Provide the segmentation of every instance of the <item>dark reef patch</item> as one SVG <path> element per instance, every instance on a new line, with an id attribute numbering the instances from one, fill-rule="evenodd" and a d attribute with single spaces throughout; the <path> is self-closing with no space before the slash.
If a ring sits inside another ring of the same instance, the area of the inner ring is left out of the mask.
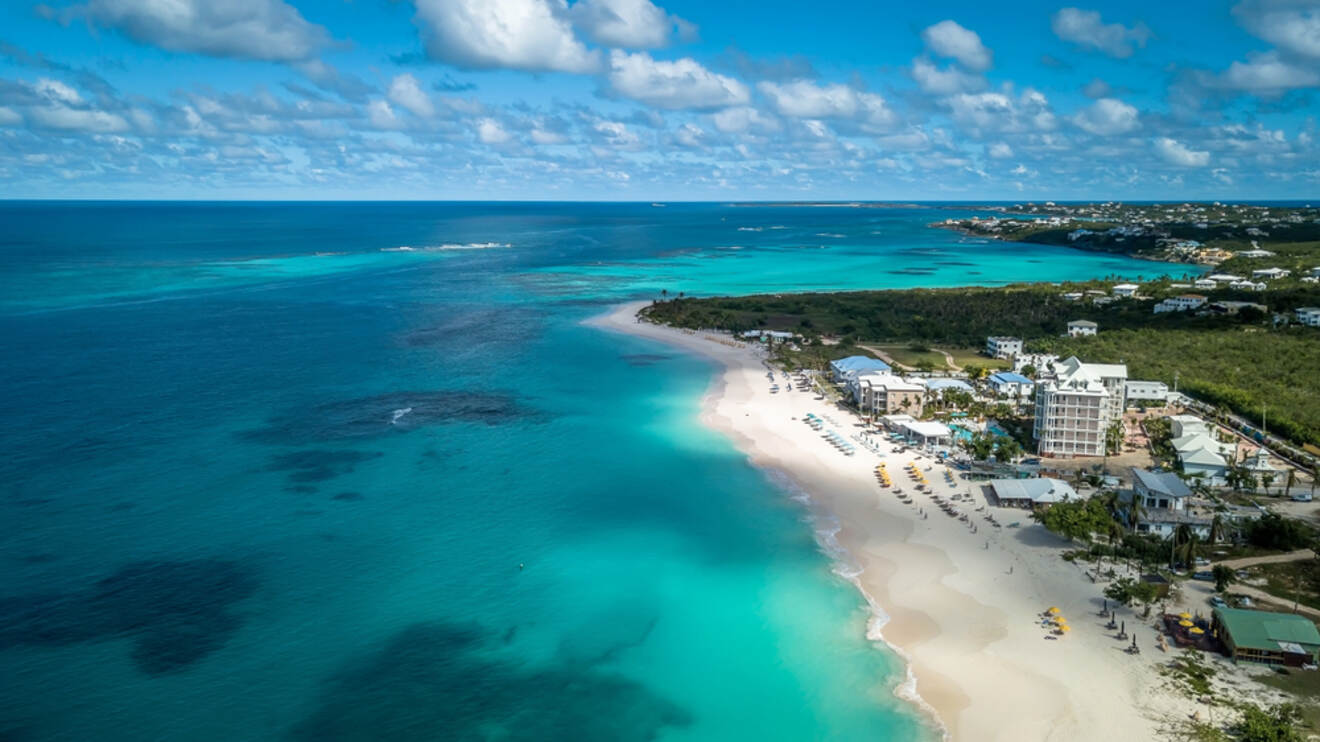
<path id="1" fill-rule="evenodd" d="M 18 596 L 0 599 L 0 649 L 18 645 L 62 646 L 116 638 L 133 638 L 132 658 L 140 671 L 154 676 L 184 669 L 223 646 L 243 623 L 230 608 L 256 591 L 258 582 L 253 570 L 238 562 L 214 559 L 131 563 L 85 590 L 67 593 Z"/>
<path id="2" fill-rule="evenodd" d="M 282 412 L 269 419 L 266 426 L 236 434 L 241 438 L 263 443 L 297 445 L 340 440 L 362 439 L 393 434 L 430 426 L 454 423 L 475 422 L 496 425 L 518 420 L 535 419 L 540 414 L 517 402 L 512 394 L 449 390 L 441 391 L 397 392 L 325 403 Z"/>
<path id="3" fill-rule="evenodd" d="M 495 739 L 517 742 L 596 742 L 656 739 L 666 728 L 690 724 L 691 718 L 684 710 L 631 679 L 592 668 L 590 663 L 566 662 L 539 668 L 501 654 L 501 641 L 476 628 L 430 623 L 414 625 L 398 633 L 371 656 L 352 662 L 326 684 L 319 709 L 292 730 L 292 739 L 325 741 L 374 740 L 386 742 L 426 739 L 464 740 Z"/>
<path id="4" fill-rule="evenodd" d="M 620 358 L 632 366 L 648 366 L 670 360 L 672 356 L 660 354 L 639 353 L 637 354 L 629 354 L 621 356 Z"/>
<path id="5" fill-rule="evenodd" d="M 309 483 L 325 481 L 352 472 L 358 464 L 383 456 L 381 452 L 366 452 L 351 450 L 310 449 L 273 455 L 266 470 L 289 472 L 287 476 L 290 483 L 301 483 L 304 487 Z M 314 486 L 307 489 L 314 492 Z"/>
<path id="6" fill-rule="evenodd" d="M 540 313 L 527 309 L 504 308 L 499 310 L 487 308 L 477 308 L 465 311 L 450 306 L 454 313 L 442 321 L 410 330 L 398 336 L 399 343 L 408 347 L 450 347 L 468 349 L 480 344 L 499 344 L 520 343 L 535 339 L 542 331 L 543 318 Z"/>
<path id="7" fill-rule="evenodd" d="M 918 276 L 932 275 L 936 273 L 936 269 L 922 268 L 906 268 L 904 269 L 898 269 L 889 271 L 889 273 L 897 275 L 920 275 Z"/>
<path id="8" fill-rule="evenodd" d="M 352 491 L 346 491 L 335 494 L 331 499 L 338 501 L 360 501 L 365 499 L 363 493 Z"/>

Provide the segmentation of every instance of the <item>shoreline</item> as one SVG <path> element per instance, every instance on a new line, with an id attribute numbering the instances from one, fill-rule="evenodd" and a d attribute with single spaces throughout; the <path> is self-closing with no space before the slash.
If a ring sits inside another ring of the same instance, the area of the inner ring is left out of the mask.
<path id="1" fill-rule="evenodd" d="M 1075 249 L 1091 253 L 1140 260 L 1168 265 L 1185 265 L 1200 269 L 1204 273 L 1214 268 L 1213 265 L 1175 261 L 1170 261 L 1157 256 L 1127 252 L 1103 250 L 1098 248 L 1075 244 L 1061 244 L 1042 242 L 1027 242 L 1005 238 L 1000 236 L 975 232 L 956 225 L 948 225 L 941 222 L 935 222 L 927 225 L 928 227 L 950 231 L 966 236 L 1010 244 L 1018 244 Z M 1021 216 L 1035 216 L 1028 214 L 1021 214 Z"/>
<path id="2" fill-rule="evenodd" d="M 806 392 L 768 392 L 762 355 L 749 346 L 722 335 L 681 330 L 637 320 L 645 301 L 622 304 L 584 324 L 657 342 L 714 360 L 719 365 L 701 402 L 700 423 L 724 435 L 779 488 L 806 506 L 817 541 L 834 563 L 833 572 L 856 586 L 871 612 L 865 638 L 882 642 L 905 663 L 905 675 L 892 692 L 913 707 L 948 740 L 1072 740 L 1158 737 L 1161 724 L 1191 715 L 1197 705 L 1161 681 L 1156 662 L 1170 658 L 1154 648 L 1155 632 L 1127 608 L 1118 613 L 1139 635 L 1144 654 L 1129 656 L 1098 619 L 1100 588 L 1058 554 L 1070 546 L 1032 522 L 1026 511 L 984 506 L 1005 522 L 1021 521 L 1020 529 L 993 529 L 975 516 L 976 530 L 931 508 L 927 495 L 916 494 L 914 505 L 905 505 L 873 481 L 872 469 L 882 459 L 860 447 L 856 457 L 844 457 L 799 420 L 807 411 L 834 419 L 839 432 L 850 435 L 855 417 Z M 1039 626 L 1039 613 L 1056 604 L 1073 623 L 1074 632 L 1056 640 Z M 884 456 L 898 487 L 912 491 L 899 472 L 914 455 L 890 452 Z M 969 490 L 965 481 L 946 488 L 938 466 L 931 476 L 943 494 Z M 922 469 L 933 464 L 922 457 Z"/>

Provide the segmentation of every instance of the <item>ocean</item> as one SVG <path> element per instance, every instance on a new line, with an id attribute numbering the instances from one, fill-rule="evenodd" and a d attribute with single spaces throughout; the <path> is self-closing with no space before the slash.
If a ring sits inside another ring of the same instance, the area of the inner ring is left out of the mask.
<path id="1" fill-rule="evenodd" d="M 580 325 L 622 299 L 800 290 L 938 286 L 1163 274 L 1169 266 L 1068 249 L 989 242 L 927 227 L 928 222 L 971 214 L 965 206 L 868 208 L 688 204 L 0 202 L 0 451 L 0 740 L 125 740 L 931 740 L 937 733 L 895 690 L 905 679 L 901 659 L 866 635 L 870 614 L 801 502 L 695 419 L 713 367 L 667 348 Z"/>

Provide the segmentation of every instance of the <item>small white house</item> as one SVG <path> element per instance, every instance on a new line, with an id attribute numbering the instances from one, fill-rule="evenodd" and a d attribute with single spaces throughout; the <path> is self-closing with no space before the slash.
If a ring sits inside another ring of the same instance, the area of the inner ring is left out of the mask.
<path id="1" fill-rule="evenodd" d="M 1206 303 L 1206 297 L 1198 294 L 1185 294 L 1165 299 L 1154 306 L 1154 313 L 1179 312 L 1197 310 Z"/>
<path id="2" fill-rule="evenodd" d="M 1010 359 L 1022 353 L 1023 347 L 1023 342 L 1021 338 L 1002 336 L 992 336 L 987 338 L 985 352 L 989 357 L 1004 359 Z"/>
<path id="3" fill-rule="evenodd" d="M 1320 308 L 1314 307 L 1300 307 L 1295 310 L 1296 319 L 1299 323 L 1310 327 L 1320 327 Z"/>
<path id="4" fill-rule="evenodd" d="M 1271 280 L 1287 277 L 1291 274 L 1290 270 L 1274 267 L 1252 271 L 1252 278 Z"/>
<path id="5" fill-rule="evenodd" d="M 1217 286 L 1217 281 L 1206 278 L 1199 279 L 1194 282 L 1194 288 L 1202 290 L 1214 290 Z"/>
<path id="6" fill-rule="evenodd" d="M 1098 325 L 1094 322 L 1086 320 L 1075 320 L 1068 323 L 1067 328 L 1067 333 L 1070 337 L 1093 336 L 1097 334 L 1098 329 Z"/>
<path id="7" fill-rule="evenodd" d="M 1113 285 L 1112 292 L 1115 297 L 1128 298 L 1135 296 L 1139 288 L 1139 285 L 1128 283 Z"/>
<path id="8" fill-rule="evenodd" d="M 1169 388 L 1163 381 L 1127 380 L 1125 384 L 1125 397 L 1130 403 L 1136 400 L 1150 400 L 1162 403 L 1168 400 Z"/>
<path id="9" fill-rule="evenodd" d="M 1012 372 L 999 372 L 987 377 L 987 383 L 997 396 L 1010 398 L 1019 401 L 1025 401 L 1031 399 L 1034 389 L 1034 381 L 1018 373 Z"/>

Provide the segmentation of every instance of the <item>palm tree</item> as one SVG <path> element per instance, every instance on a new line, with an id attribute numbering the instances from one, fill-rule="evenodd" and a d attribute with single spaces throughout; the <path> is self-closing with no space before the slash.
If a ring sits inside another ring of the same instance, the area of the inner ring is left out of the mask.
<path id="1" fill-rule="evenodd" d="M 1290 491 L 1296 482 L 1296 470 L 1290 466 L 1287 470 L 1284 497 L 1286 498 L 1290 497 Z"/>
<path id="2" fill-rule="evenodd" d="M 1217 514 L 1213 517 L 1210 527 L 1208 538 L 1210 544 L 1215 544 L 1223 538 L 1225 525 L 1221 515 Z"/>
<path id="3" fill-rule="evenodd" d="M 1271 472 L 1263 472 L 1260 478 L 1260 482 L 1265 491 L 1265 494 L 1269 495 L 1269 489 L 1277 476 Z"/>
<path id="4" fill-rule="evenodd" d="M 1007 436 L 1001 436 L 995 439 L 994 446 L 995 456 L 1001 461 L 1008 462 L 1012 462 L 1023 453 L 1022 447 L 1017 440 Z"/>

